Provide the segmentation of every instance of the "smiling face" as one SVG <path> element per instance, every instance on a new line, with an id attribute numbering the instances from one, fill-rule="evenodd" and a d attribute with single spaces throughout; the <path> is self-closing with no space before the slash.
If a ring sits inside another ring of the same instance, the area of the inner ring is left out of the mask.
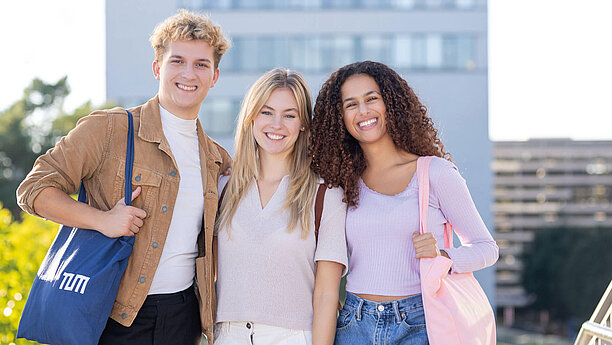
<path id="1" fill-rule="evenodd" d="M 386 107 L 381 94 L 379 87 L 373 78 L 365 74 L 356 74 L 346 79 L 341 88 L 342 106 L 344 123 L 349 133 L 361 144 L 373 143 L 388 135 L 386 127 Z"/>
<path id="2" fill-rule="evenodd" d="M 178 40 L 168 44 L 161 61 L 153 61 L 153 73 L 159 82 L 159 100 L 161 106 L 176 116 L 185 119 L 196 119 L 199 109 L 210 88 L 214 87 L 219 75 L 219 70 L 214 67 L 214 48 L 202 40 Z"/>
<path id="3" fill-rule="evenodd" d="M 292 91 L 287 88 L 278 88 L 273 91 L 264 105 L 256 116 L 253 123 L 253 133 L 261 154 L 265 154 L 285 158 L 292 152 L 296 141 L 301 131 L 302 124 L 299 117 L 297 101 Z"/>

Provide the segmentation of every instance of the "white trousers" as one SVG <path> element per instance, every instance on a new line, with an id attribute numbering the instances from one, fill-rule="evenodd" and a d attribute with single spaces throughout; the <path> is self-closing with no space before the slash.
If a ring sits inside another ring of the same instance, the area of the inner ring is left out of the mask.
<path id="1" fill-rule="evenodd" d="M 312 332 L 310 331 L 291 329 L 250 322 L 222 322 L 216 324 L 214 336 L 214 344 L 217 345 L 312 345 Z"/>

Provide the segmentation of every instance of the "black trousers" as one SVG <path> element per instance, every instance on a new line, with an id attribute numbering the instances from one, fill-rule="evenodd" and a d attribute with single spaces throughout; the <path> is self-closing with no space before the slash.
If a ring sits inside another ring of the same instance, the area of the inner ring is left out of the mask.
<path id="1" fill-rule="evenodd" d="M 148 296 L 133 323 L 130 327 L 126 327 L 109 318 L 105 329 L 99 341 L 99 345 L 195 345 L 200 343 L 202 337 L 198 302 L 195 295 L 194 285 L 186 290 L 177 293 L 152 295 Z"/>

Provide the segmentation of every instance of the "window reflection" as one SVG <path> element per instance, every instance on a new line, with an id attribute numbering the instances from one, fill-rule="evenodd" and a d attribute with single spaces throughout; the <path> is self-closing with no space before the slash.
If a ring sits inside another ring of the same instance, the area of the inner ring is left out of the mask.
<path id="1" fill-rule="evenodd" d="M 358 36 L 347 35 L 325 36 L 245 36 L 233 37 L 232 42 L 233 46 L 222 59 L 221 67 L 224 72 L 233 71 L 247 71 L 258 72 L 281 66 L 305 72 L 329 72 L 355 61 L 369 60 L 382 62 L 396 68 L 419 70 L 457 70 L 472 71 L 474 67 L 474 37 L 470 35 L 441 34 L 400 34 L 398 35 L 380 35 Z"/>
<path id="2" fill-rule="evenodd" d="M 434 9 L 445 8 L 468 9 L 476 7 L 475 0 L 179 0 L 179 7 L 198 10 L 219 9 L 316 9 L 334 8 L 343 9 L 359 8 L 380 9 Z"/>

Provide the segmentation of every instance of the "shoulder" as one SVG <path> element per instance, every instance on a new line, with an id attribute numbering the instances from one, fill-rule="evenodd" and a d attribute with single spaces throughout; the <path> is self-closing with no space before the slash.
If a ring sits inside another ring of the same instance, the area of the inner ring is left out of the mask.
<path id="1" fill-rule="evenodd" d="M 432 157 L 429 170 L 430 178 L 432 182 L 438 181 L 440 177 L 448 175 L 448 174 L 460 176 L 458 169 L 455 164 L 443 158 L 439 157 Z"/>
<path id="2" fill-rule="evenodd" d="M 115 129 L 123 129 L 127 130 L 128 126 L 127 117 L 127 113 L 125 109 L 120 107 L 114 107 L 116 108 L 96 110 L 78 120 L 77 124 L 77 128 L 80 127 L 94 128 L 98 130 Z M 134 118 L 133 122 L 135 126 L 137 126 L 139 122 L 137 119 L 140 113 L 140 107 L 130 109 Z"/>
<path id="3" fill-rule="evenodd" d="M 344 195 L 344 190 L 340 187 L 335 187 L 333 188 L 327 188 L 325 192 L 324 203 L 324 209 L 335 209 L 342 206 L 347 206 L 343 201 Z M 317 191 L 320 186 L 325 184 L 317 184 Z"/>

